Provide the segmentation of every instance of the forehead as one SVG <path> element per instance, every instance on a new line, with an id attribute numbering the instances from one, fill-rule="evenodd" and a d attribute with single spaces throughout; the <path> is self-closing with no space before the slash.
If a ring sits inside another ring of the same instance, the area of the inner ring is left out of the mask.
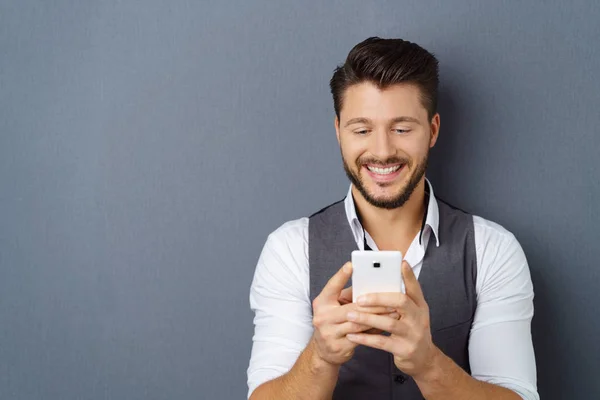
<path id="1" fill-rule="evenodd" d="M 378 88 L 376 85 L 370 82 L 363 82 L 351 86 L 344 92 L 340 114 L 340 120 L 347 120 L 352 118 L 361 117 L 377 120 L 386 121 L 401 116 L 408 116 L 425 120 L 427 119 L 427 111 L 422 103 L 420 90 L 416 85 L 408 83 L 397 84 L 383 89 Z"/>

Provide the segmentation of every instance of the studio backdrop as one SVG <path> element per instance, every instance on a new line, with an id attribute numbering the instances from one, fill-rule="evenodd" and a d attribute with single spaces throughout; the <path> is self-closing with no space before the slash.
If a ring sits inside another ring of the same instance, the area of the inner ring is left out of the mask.
<path id="1" fill-rule="evenodd" d="M 334 116 L 328 81 L 353 45 L 370 36 L 398 37 L 417 42 L 439 58 L 441 71 L 441 137 L 432 154 L 428 175 L 438 195 L 457 206 L 503 225 L 517 236 L 528 257 L 536 294 L 533 331 L 541 399 L 600 399 L 599 245 L 600 93 L 600 6 L 596 0 L 564 1 L 184 1 L 0 0 L 0 400 L 129 399 L 243 399 L 246 395 L 246 375 L 253 331 L 248 295 L 255 265 L 267 235 L 286 221 L 307 215 L 345 196 L 347 188 L 333 126 Z"/>

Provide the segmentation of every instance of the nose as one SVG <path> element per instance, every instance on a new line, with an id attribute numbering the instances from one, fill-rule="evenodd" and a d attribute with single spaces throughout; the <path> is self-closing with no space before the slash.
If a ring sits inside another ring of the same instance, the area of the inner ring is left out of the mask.
<path id="1" fill-rule="evenodd" d="M 387 131 L 382 130 L 376 132 L 371 136 L 373 141 L 371 148 L 371 153 L 382 161 L 384 161 L 396 154 L 396 149 L 394 148 L 392 139 Z"/>

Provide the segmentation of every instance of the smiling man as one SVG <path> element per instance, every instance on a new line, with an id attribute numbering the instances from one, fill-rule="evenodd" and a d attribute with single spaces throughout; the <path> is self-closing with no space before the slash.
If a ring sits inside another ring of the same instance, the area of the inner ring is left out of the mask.
<path id="1" fill-rule="evenodd" d="M 425 177 L 429 153 L 440 133 L 440 117 L 437 111 L 438 63 L 434 56 L 416 44 L 398 39 L 369 38 L 352 49 L 343 65 L 337 68 L 330 82 L 336 116 L 335 129 L 346 173 L 351 183 L 346 197 L 309 217 L 287 222 L 269 236 L 258 261 L 250 295 L 251 308 L 255 311 L 253 346 L 248 374 L 249 396 L 252 400 L 321 399 L 398 399 L 402 400 L 539 399 L 536 389 L 536 369 L 530 329 L 533 312 L 533 289 L 525 255 L 514 236 L 498 224 L 461 211 L 436 198 L 431 184 Z M 405 260 L 400 267 L 406 284 L 406 293 L 380 293 L 368 295 L 352 303 L 350 253 L 355 250 L 401 250 Z"/>

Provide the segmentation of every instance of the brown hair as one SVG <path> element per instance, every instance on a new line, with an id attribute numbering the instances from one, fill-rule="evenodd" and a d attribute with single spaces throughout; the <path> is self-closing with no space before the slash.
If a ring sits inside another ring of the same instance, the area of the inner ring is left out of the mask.
<path id="1" fill-rule="evenodd" d="M 330 87 L 333 97 L 335 113 L 339 117 L 345 90 L 353 85 L 367 81 L 376 85 L 381 89 L 400 83 L 411 83 L 420 88 L 422 105 L 427 109 L 429 120 L 435 115 L 437 108 L 437 102 L 439 79 L 438 60 L 431 53 L 414 43 L 400 39 L 384 39 L 377 37 L 371 37 L 353 47 L 348 55 L 344 64 L 336 68 L 330 82 Z"/>

